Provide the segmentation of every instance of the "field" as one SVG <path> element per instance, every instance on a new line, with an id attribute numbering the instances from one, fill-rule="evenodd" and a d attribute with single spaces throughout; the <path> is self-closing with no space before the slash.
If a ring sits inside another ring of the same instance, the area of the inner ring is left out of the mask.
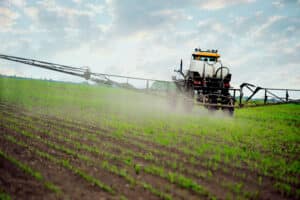
<path id="1" fill-rule="evenodd" d="M 195 108 L 192 113 L 186 113 L 180 108 L 171 108 L 166 99 L 136 92 L 102 86 L 7 78 L 0 78 L 0 199 L 149 199 L 300 199 L 300 105 L 293 104 L 240 109 L 236 110 L 234 118 L 228 117 L 218 112 L 212 115 L 202 108 Z"/>

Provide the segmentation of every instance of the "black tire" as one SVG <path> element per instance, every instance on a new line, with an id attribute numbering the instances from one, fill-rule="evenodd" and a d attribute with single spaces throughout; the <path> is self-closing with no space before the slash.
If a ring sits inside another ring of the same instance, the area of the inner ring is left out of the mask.
<path id="1" fill-rule="evenodd" d="M 213 114 L 214 113 L 219 109 L 218 106 L 215 106 L 217 104 L 217 100 L 215 96 L 211 95 L 209 95 L 208 98 L 208 103 L 211 104 L 213 105 L 211 105 L 207 105 L 207 108 L 209 112 Z M 216 104 L 214 105 L 212 104 Z"/>
<path id="2" fill-rule="evenodd" d="M 222 109 L 227 115 L 233 117 L 234 113 L 234 100 L 230 97 L 228 101 L 225 105 L 229 106 L 233 106 L 231 107 L 226 107 Z"/>
<path id="3" fill-rule="evenodd" d="M 209 112 L 209 113 L 213 114 L 219 109 L 215 106 L 207 106 L 207 108 Z"/>
<path id="4" fill-rule="evenodd" d="M 234 113 L 234 108 L 228 107 L 230 108 L 224 108 L 222 109 L 225 114 L 231 117 L 233 117 Z"/>

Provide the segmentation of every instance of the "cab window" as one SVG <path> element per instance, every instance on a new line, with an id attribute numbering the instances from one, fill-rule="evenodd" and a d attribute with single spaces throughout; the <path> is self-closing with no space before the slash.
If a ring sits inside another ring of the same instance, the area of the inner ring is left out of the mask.
<path id="1" fill-rule="evenodd" d="M 209 61 L 212 61 L 216 62 L 216 57 L 209 57 Z"/>
<path id="2" fill-rule="evenodd" d="M 216 61 L 216 57 L 215 57 L 201 56 L 200 60 L 203 61 L 217 62 Z"/>
<path id="3" fill-rule="evenodd" d="M 204 61 L 207 62 L 205 61 L 216 62 L 217 60 L 217 58 L 215 57 L 207 56 L 193 55 L 193 59 L 196 60 Z"/>
<path id="4" fill-rule="evenodd" d="M 196 60 L 200 60 L 200 55 L 193 55 L 193 59 Z"/>

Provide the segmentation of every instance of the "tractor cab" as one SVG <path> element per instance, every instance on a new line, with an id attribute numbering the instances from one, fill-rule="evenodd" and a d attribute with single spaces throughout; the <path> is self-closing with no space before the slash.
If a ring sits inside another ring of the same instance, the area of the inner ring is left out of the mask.
<path id="1" fill-rule="evenodd" d="M 218 64 L 218 60 L 220 56 L 217 52 L 217 50 L 211 50 L 203 51 L 200 49 L 195 49 L 195 50 L 192 54 L 189 71 L 198 75 L 202 77 L 214 77 L 219 63 Z"/>

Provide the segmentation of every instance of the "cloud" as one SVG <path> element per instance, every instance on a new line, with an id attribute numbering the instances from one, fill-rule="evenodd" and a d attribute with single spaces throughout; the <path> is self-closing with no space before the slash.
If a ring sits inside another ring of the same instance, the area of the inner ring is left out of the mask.
<path id="1" fill-rule="evenodd" d="M 200 8 L 206 10 L 217 10 L 232 6 L 234 5 L 246 3 L 252 3 L 256 1 L 254 0 L 229 0 L 231 1 L 225 0 L 211 0 L 209 1 L 199 1 L 198 6 Z"/>
<path id="2" fill-rule="evenodd" d="M 42 8 L 43 10 L 51 14 L 53 18 L 54 16 L 64 18 L 64 19 L 69 21 L 77 17 L 82 17 L 87 16 L 92 17 L 96 14 L 103 9 L 103 5 L 88 4 L 84 7 L 87 9 L 77 9 L 69 7 L 62 6 L 58 4 L 55 0 L 43 0 L 38 2 L 39 6 L 40 4 L 40 9 Z"/>
<path id="3" fill-rule="evenodd" d="M 284 6 L 284 5 L 283 1 L 279 0 L 275 1 L 273 1 L 272 4 L 274 6 L 277 8 L 283 8 Z"/>
<path id="4" fill-rule="evenodd" d="M 3 0 L 1 1 L 0 2 L 0 6 L 6 7 L 8 8 L 12 8 L 13 6 L 15 7 L 19 7 L 21 8 L 25 6 L 26 4 L 26 0 Z"/>
<path id="5" fill-rule="evenodd" d="M 23 11 L 24 11 L 25 15 L 26 15 L 33 20 L 36 21 L 38 20 L 39 10 L 37 7 L 29 6 L 30 7 L 25 7 Z"/>
<path id="6" fill-rule="evenodd" d="M 13 25 L 15 24 L 17 19 L 18 19 L 20 15 L 16 12 L 15 12 L 8 8 L 2 7 L 0 7 L 0 25 L 1 27 L 0 32 L 6 32 L 12 29 Z"/>
<path id="7" fill-rule="evenodd" d="M 98 22 L 105 9 L 104 4 L 100 4 L 94 2 L 83 4 L 78 7 L 73 5 L 64 4 L 55 0 L 41 0 L 33 4 L 31 4 L 23 8 L 24 14 L 27 18 L 31 20 L 30 30 L 32 33 L 30 34 L 39 33 L 36 39 L 40 44 L 40 48 L 43 48 L 42 52 L 46 54 L 53 54 L 52 51 L 60 51 L 65 49 L 78 47 L 82 43 L 95 43 L 95 40 L 98 41 L 103 37 L 103 27 L 100 22 Z"/>
<path id="8" fill-rule="evenodd" d="M 99 5 L 91 3 L 87 3 L 85 7 L 89 10 L 92 16 L 94 16 L 94 15 L 103 13 L 103 11 L 105 7 L 104 5 L 99 4 Z"/>
<path id="9" fill-rule="evenodd" d="M 265 23 L 262 24 L 257 27 L 256 28 L 252 33 L 252 36 L 255 38 L 261 37 L 265 32 L 268 29 L 274 24 L 279 21 L 285 18 L 284 16 L 280 16 L 274 15 L 275 16 L 270 16 Z"/>
<path id="10" fill-rule="evenodd" d="M 82 2 L 82 0 L 72 0 L 73 2 L 77 4 L 81 4 Z"/>
<path id="11" fill-rule="evenodd" d="M 300 0 L 279 0 L 285 3 L 283 4 L 300 4 Z"/>
<path id="12" fill-rule="evenodd" d="M 195 19 L 190 12 L 189 9 L 215 10 L 241 4 L 252 3 L 256 0 L 234 0 L 230 1 L 222 0 L 214 0 L 206 1 L 188 0 L 184 1 L 180 0 L 172 0 L 160 1 L 144 0 L 142 3 L 137 0 L 107 0 L 106 2 L 109 13 L 112 18 L 111 35 L 121 37 L 126 37 L 129 35 L 135 34 L 139 32 L 147 32 L 148 34 L 160 32 L 163 30 L 166 32 L 173 32 L 182 24 Z"/>
<path id="13" fill-rule="evenodd" d="M 223 62 L 229 66 L 232 71 L 234 83 L 238 84 L 245 81 L 254 82 L 260 85 L 269 84 L 279 81 L 283 71 L 297 71 L 293 74 L 300 74 L 295 67 L 300 61 L 296 52 L 299 52 L 300 22 L 298 15 L 292 7 L 296 1 L 281 1 L 285 6 L 284 10 L 275 8 L 271 1 L 261 7 L 261 2 L 248 0 L 235 0 L 231 1 L 219 0 L 204 1 L 192 0 L 141 1 L 137 0 L 106 0 L 104 4 L 93 0 L 86 1 L 76 0 L 65 1 L 49 0 L 41 0 L 37 1 L 26 1 L 25 6 L 19 8 L 17 2 L 9 7 L 0 5 L 0 9 L 8 9 L 8 11 L 0 12 L 0 20 L 1 24 L 0 37 L 1 41 L 9 41 L 0 46 L 0 51 L 10 54 L 76 66 L 89 65 L 94 72 L 104 72 L 153 78 L 170 79 L 173 70 L 178 65 L 180 58 L 184 58 L 184 68 L 187 69 L 192 50 L 196 47 L 200 47 L 204 49 L 219 49 Z M 236 11 L 236 6 L 240 6 L 241 11 Z M 29 70 L 28 74 L 37 72 Z M 6 27 L 4 32 L 2 27 Z M 290 79 L 295 80 L 294 76 Z"/>
<path id="14" fill-rule="evenodd" d="M 181 3 L 183 2 L 179 0 L 169 1 L 158 1 L 146 0 L 142 2 L 137 0 L 124 0 L 120 1 L 116 0 L 107 0 L 107 5 L 109 13 L 112 18 L 111 34 L 118 36 L 125 37 L 131 34 L 134 34 L 138 32 L 150 32 L 156 31 L 160 29 L 170 30 L 170 28 L 175 27 L 179 23 L 186 20 L 190 20 L 191 16 L 186 13 L 184 9 L 187 6 Z"/>
<path id="15" fill-rule="evenodd" d="M 195 35 L 203 39 L 199 41 L 200 47 L 205 48 L 217 48 L 221 54 L 221 58 L 224 63 L 229 66 L 233 75 L 233 82 L 236 85 L 246 81 L 255 83 L 259 85 L 272 87 L 272 83 L 276 85 L 280 79 L 280 72 L 291 70 L 296 64 L 300 62 L 300 58 L 296 55 L 299 50 L 299 42 L 296 38 L 300 37 L 300 20 L 296 18 L 292 17 L 277 15 L 271 16 L 265 14 L 257 16 L 254 12 L 252 16 L 240 17 L 232 16 L 230 20 L 224 20 L 211 17 L 204 20 L 200 20 L 197 26 L 198 31 Z M 197 40 L 192 40 L 192 43 L 197 43 Z M 272 74 L 272 79 L 268 77 Z M 291 84 L 290 81 L 287 85 Z"/>
<path id="16" fill-rule="evenodd" d="M 9 0 L 9 2 L 13 5 L 18 7 L 22 7 L 26 6 L 26 0 Z"/>

